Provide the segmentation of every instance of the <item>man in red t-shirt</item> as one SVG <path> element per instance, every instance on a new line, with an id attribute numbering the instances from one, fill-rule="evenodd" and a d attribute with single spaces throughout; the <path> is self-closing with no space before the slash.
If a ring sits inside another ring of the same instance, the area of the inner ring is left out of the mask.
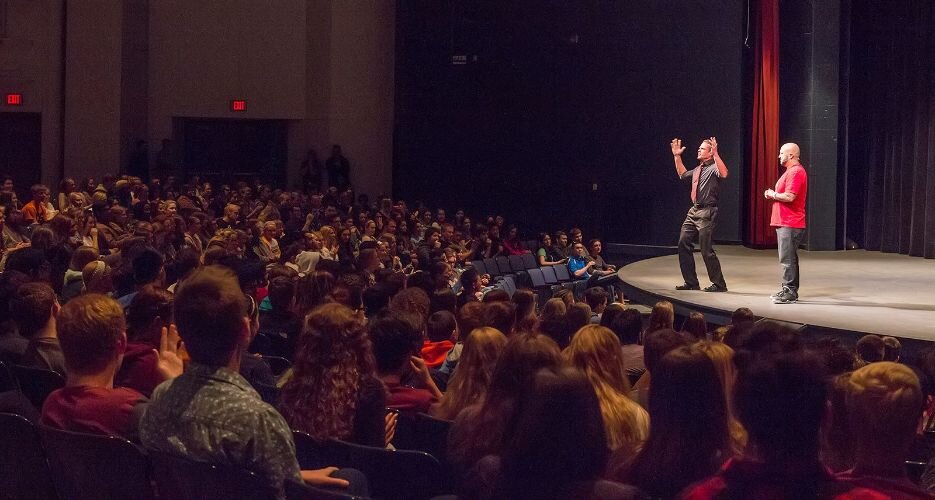
<path id="1" fill-rule="evenodd" d="M 789 304 L 798 301 L 799 277 L 799 268 L 797 250 L 805 234 L 806 222 L 805 211 L 807 191 L 807 174 L 800 161 L 800 147 L 793 143 L 787 143 L 780 148 L 779 163 L 786 169 L 776 184 L 775 190 L 767 189 L 764 194 L 765 198 L 775 200 L 772 209 L 770 225 L 776 228 L 779 258 L 782 271 L 782 288 L 771 297 L 774 304 Z"/>
<path id="2" fill-rule="evenodd" d="M 127 343 L 123 308 L 114 299 L 98 294 L 86 294 L 70 300 L 59 312 L 58 333 L 68 375 L 66 386 L 51 393 L 44 402 L 41 414 L 41 423 L 51 427 L 77 432 L 116 435 L 133 440 L 138 440 L 139 419 L 147 402 L 147 398 L 132 388 L 114 387 L 114 376 L 121 362 Z M 163 328 L 160 348 L 157 352 L 157 368 L 166 380 L 182 373 L 182 362 L 177 355 L 178 335 L 173 324 L 170 329 Z"/>

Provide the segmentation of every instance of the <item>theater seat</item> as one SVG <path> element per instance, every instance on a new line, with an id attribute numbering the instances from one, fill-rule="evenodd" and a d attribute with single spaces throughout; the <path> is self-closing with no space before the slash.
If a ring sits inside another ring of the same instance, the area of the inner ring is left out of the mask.
<path id="1" fill-rule="evenodd" d="M 65 383 L 64 377 L 60 374 L 54 371 L 37 368 L 26 367 L 18 365 L 13 365 L 12 370 L 22 392 L 36 408 L 41 410 L 43 404 L 47 396 L 55 390 L 64 387 Z"/>
<path id="2" fill-rule="evenodd" d="M 342 494 L 334 491 L 326 490 L 301 483 L 292 481 L 286 481 L 285 488 L 286 498 L 289 500 L 350 500 L 363 499 L 364 497 Z"/>
<path id="3" fill-rule="evenodd" d="M 353 468 L 362 472 L 369 481 L 371 494 L 374 498 L 395 499 L 410 499 L 414 500 L 427 499 L 445 492 L 443 484 L 444 475 L 438 460 L 425 452 L 404 450 L 389 450 L 382 448 L 363 446 L 336 440 L 330 440 L 321 444 L 319 449 L 325 463 L 332 466 Z"/>
<path id="4" fill-rule="evenodd" d="M 277 493 L 267 483 L 265 479 L 248 470 L 232 466 L 195 461 L 161 452 L 149 451 L 156 487 L 160 500 L 166 499 L 177 500 L 217 498 L 228 500 L 238 499 L 247 500 L 277 499 Z"/>
<path id="5" fill-rule="evenodd" d="M 22 416 L 8 413 L 0 413 L 0 499 L 7 500 L 31 499 L 40 500 L 53 500 L 57 498 L 53 485 L 51 473 L 44 453 L 40 436 L 34 424 Z"/>
<path id="6" fill-rule="evenodd" d="M 154 498 L 148 459 L 142 450 L 122 437 L 71 432 L 40 425 L 39 429 L 49 460 L 55 485 L 61 498 L 73 500 L 95 500 L 103 498 L 120 498 L 146 500 Z"/>

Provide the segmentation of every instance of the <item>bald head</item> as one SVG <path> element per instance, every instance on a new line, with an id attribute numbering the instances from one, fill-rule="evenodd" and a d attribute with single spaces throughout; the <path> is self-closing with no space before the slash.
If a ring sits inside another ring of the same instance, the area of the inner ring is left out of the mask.
<path id="1" fill-rule="evenodd" d="M 798 145 L 794 143 L 786 143 L 780 147 L 779 162 L 783 167 L 791 166 L 799 163 L 800 153 L 800 149 Z"/>

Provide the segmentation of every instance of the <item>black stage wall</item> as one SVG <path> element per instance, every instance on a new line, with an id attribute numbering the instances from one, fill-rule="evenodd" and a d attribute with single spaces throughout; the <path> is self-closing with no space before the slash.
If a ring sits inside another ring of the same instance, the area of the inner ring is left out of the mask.
<path id="1" fill-rule="evenodd" d="M 536 2 L 405 0 L 397 2 L 394 195 L 450 208 L 463 207 L 476 214 L 505 213 L 528 232 L 577 225 L 612 242 L 674 245 L 688 204 L 689 188 L 677 181 L 667 143 L 676 134 L 686 140 L 686 163 L 691 165 L 699 140 L 716 134 L 732 175 L 722 186 L 721 217 L 716 239 L 740 241 L 743 179 L 743 60 L 746 7 L 745 0 L 564 1 L 558 0 Z"/>

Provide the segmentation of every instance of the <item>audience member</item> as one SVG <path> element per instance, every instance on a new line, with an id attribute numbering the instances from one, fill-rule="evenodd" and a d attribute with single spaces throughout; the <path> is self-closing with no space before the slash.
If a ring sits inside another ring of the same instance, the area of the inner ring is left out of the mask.
<path id="1" fill-rule="evenodd" d="M 249 323 L 244 296 L 233 273 L 220 267 L 208 266 L 197 271 L 180 286 L 175 298 L 175 318 L 191 362 L 183 374 L 162 384 L 156 388 L 140 422 L 141 443 L 148 449 L 180 456 L 197 461 L 229 464 L 252 470 L 268 481 L 270 486 L 281 491 L 286 480 L 304 481 L 320 485 L 348 486 L 347 480 L 329 477 L 334 468 L 300 472 L 291 430 L 285 420 L 274 408 L 263 402 L 247 381 L 238 374 L 240 362 L 249 342 Z"/>
<path id="2" fill-rule="evenodd" d="M 298 345 L 291 376 L 282 388 L 279 406 L 283 416 L 292 428 L 306 433 L 319 441 L 337 439 L 375 447 L 383 447 L 389 444 L 388 428 L 395 424 L 395 414 L 387 414 L 384 409 L 386 402 L 383 385 L 375 376 L 375 364 L 364 321 L 349 308 L 338 304 L 325 304 L 312 311 L 306 318 Z"/>
<path id="3" fill-rule="evenodd" d="M 146 403 L 146 397 L 131 388 L 114 387 L 114 379 L 127 344 L 123 309 L 111 298 L 97 294 L 86 294 L 72 300 L 61 309 L 58 322 L 59 336 L 68 374 L 66 386 L 51 393 L 43 404 L 41 422 L 46 425 L 71 431 L 115 435 L 134 440 L 138 438 L 139 420 Z M 159 350 L 156 354 L 158 372 L 166 379 L 182 374 L 182 362 L 177 353 L 178 337 L 175 326 L 162 329 Z"/>
<path id="4" fill-rule="evenodd" d="M 682 327 L 682 331 L 697 340 L 705 340 L 707 337 L 707 324 L 704 316 L 702 313 L 693 311 L 685 321 Z"/>
<path id="5" fill-rule="evenodd" d="M 645 332 L 647 334 L 662 329 L 674 329 L 674 307 L 672 303 L 668 301 L 659 301 L 652 307 L 648 326 Z"/>
<path id="6" fill-rule="evenodd" d="M 577 370 L 565 368 L 557 373 L 545 370 L 538 372 L 532 387 L 521 396 L 515 432 L 501 457 L 486 457 L 476 468 L 478 476 L 494 478 L 493 498 L 527 499 L 638 498 L 639 492 L 634 488 L 602 479 L 608 456 L 608 452 L 598 399 L 586 376 Z"/>
<path id="7" fill-rule="evenodd" d="M 419 317 L 411 312 L 391 309 L 378 314 L 369 325 L 369 332 L 374 351 L 377 375 L 389 391 L 386 406 L 395 409 L 417 412 L 428 412 L 431 405 L 442 400 L 442 394 L 431 377 L 428 368 L 423 360 L 417 356 L 423 344 L 423 340 Z M 403 383 L 409 376 L 418 387 L 408 386 Z"/>
<path id="8" fill-rule="evenodd" d="M 421 356 L 429 368 L 438 368 L 443 364 L 449 352 L 454 347 L 454 343 L 458 338 L 458 331 L 455 316 L 451 312 L 445 311 L 437 311 L 430 315 L 426 324 L 426 332 L 427 336 L 421 349 Z"/>
<path id="9" fill-rule="evenodd" d="M 865 364 L 883 361 L 885 356 L 886 348 L 884 341 L 880 336 L 870 334 L 864 336 L 859 339 L 856 345 L 856 350 L 859 360 Z"/>
<path id="10" fill-rule="evenodd" d="M 838 477 L 851 483 L 889 495 L 893 498 L 931 498 L 931 494 L 911 483 L 906 475 L 905 462 L 914 441 L 922 416 L 923 396 L 918 378 L 909 367 L 893 362 L 886 361 L 867 365 L 852 373 L 847 386 L 847 407 L 853 438 L 856 445 L 856 466 Z"/>
<path id="11" fill-rule="evenodd" d="M 57 333 L 57 317 L 61 309 L 54 292 L 47 284 L 40 282 L 22 284 L 16 291 L 10 301 L 10 314 L 22 336 L 29 340 L 28 346 L 20 361 L 21 365 L 55 371 L 63 375 L 67 373 L 64 359 Z"/>
<path id="12" fill-rule="evenodd" d="M 533 378 L 540 369 L 555 369 L 561 364 L 560 352 L 555 342 L 546 336 L 531 334 L 520 334 L 509 338 L 497 362 L 487 391 L 483 400 L 467 407 L 458 414 L 451 427 L 448 439 L 448 460 L 462 476 L 486 455 L 502 455 L 513 433 L 519 400 L 533 383 Z"/>
<path id="13" fill-rule="evenodd" d="M 884 361 L 899 362 L 902 345 L 900 341 L 896 338 L 891 336 L 884 336 L 882 339 L 885 347 L 884 354 Z"/>
<path id="14" fill-rule="evenodd" d="M 490 327 L 483 327 L 474 330 L 464 341 L 464 345 L 458 365 L 452 374 L 443 400 L 438 404 L 432 407 L 430 413 L 437 418 L 452 420 L 466 407 L 483 401 L 490 384 L 495 365 L 507 341 L 506 336 L 498 330 Z"/>
<path id="15" fill-rule="evenodd" d="M 618 453 L 614 460 L 620 464 L 610 473 L 613 478 L 638 487 L 654 498 L 674 498 L 682 489 L 714 473 L 732 454 L 728 430 L 729 412 L 714 364 L 706 354 L 695 347 L 681 346 L 665 354 L 653 368 L 652 395 L 649 408 L 652 419 L 648 441 L 630 462 L 628 453 Z"/>
<path id="16" fill-rule="evenodd" d="M 586 290 L 584 295 L 586 304 L 591 308 L 590 324 L 600 324 L 602 314 L 603 314 L 608 302 L 608 293 L 602 288 L 598 287 L 594 287 Z"/>
<path id="17" fill-rule="evenodd" d="M 750 358 L 741 363 L 734 399 L 740 421 L 749 433 L 748 451 L 744 458 L 732 459 L 714 476 L 686 490 L 683 497 L 693 500 L 724 498 L 887 498 L 870 490 L 849 484 L 835 478 L 819 460 L 820 428 L 827 412 L 827 391 L 819 361 L 802 349 L 784 345 L 778 335 L 774 335 L 768 352 L 762 349 L 751 351 Z"/>
<path id="18" fill-rule="evenodd" d="M 639 344 L 642 326 L 642 315 L 637 309 L 627 308 L 620 312 L 614 319 L 609 327 L 619 340 L 621 344 L 622 358 L 628 377 L 632 381 L 637 380 L 646 370 L 644 362 L 644 347 Z"/>
<path id="19" fill-rule="evenodd" d="M 624 450 L 628 454 L 635 452 L 646 439 L 649 433 L 649 416 L 645 410 L 629 398 L 630 386 L 626 372 L 619 341 L 612 331 L 598 325 L 589 325 L 580 329 L 572 338 L 570 345 L 564 352 L 564 356 L 570 364 L 584 373 L 597 394 L 607 439 L 607 447 L 611 450 Z"/>
<path id="20" fill-rule="evenodd" d="M 155 388 L 166 379 L 158 369 L 158 354 L 156 350 L 161 346 L 161 331 L 172 324 L 172 295 L 166 291 L 152 286 L 146 286 L 134 297 L 126 311 L 126 331 L 127 341 L 123 354 L 122 362 L 115 376 L 117 386 L 132 388 L 147 397 L 151 396 Z"/>

